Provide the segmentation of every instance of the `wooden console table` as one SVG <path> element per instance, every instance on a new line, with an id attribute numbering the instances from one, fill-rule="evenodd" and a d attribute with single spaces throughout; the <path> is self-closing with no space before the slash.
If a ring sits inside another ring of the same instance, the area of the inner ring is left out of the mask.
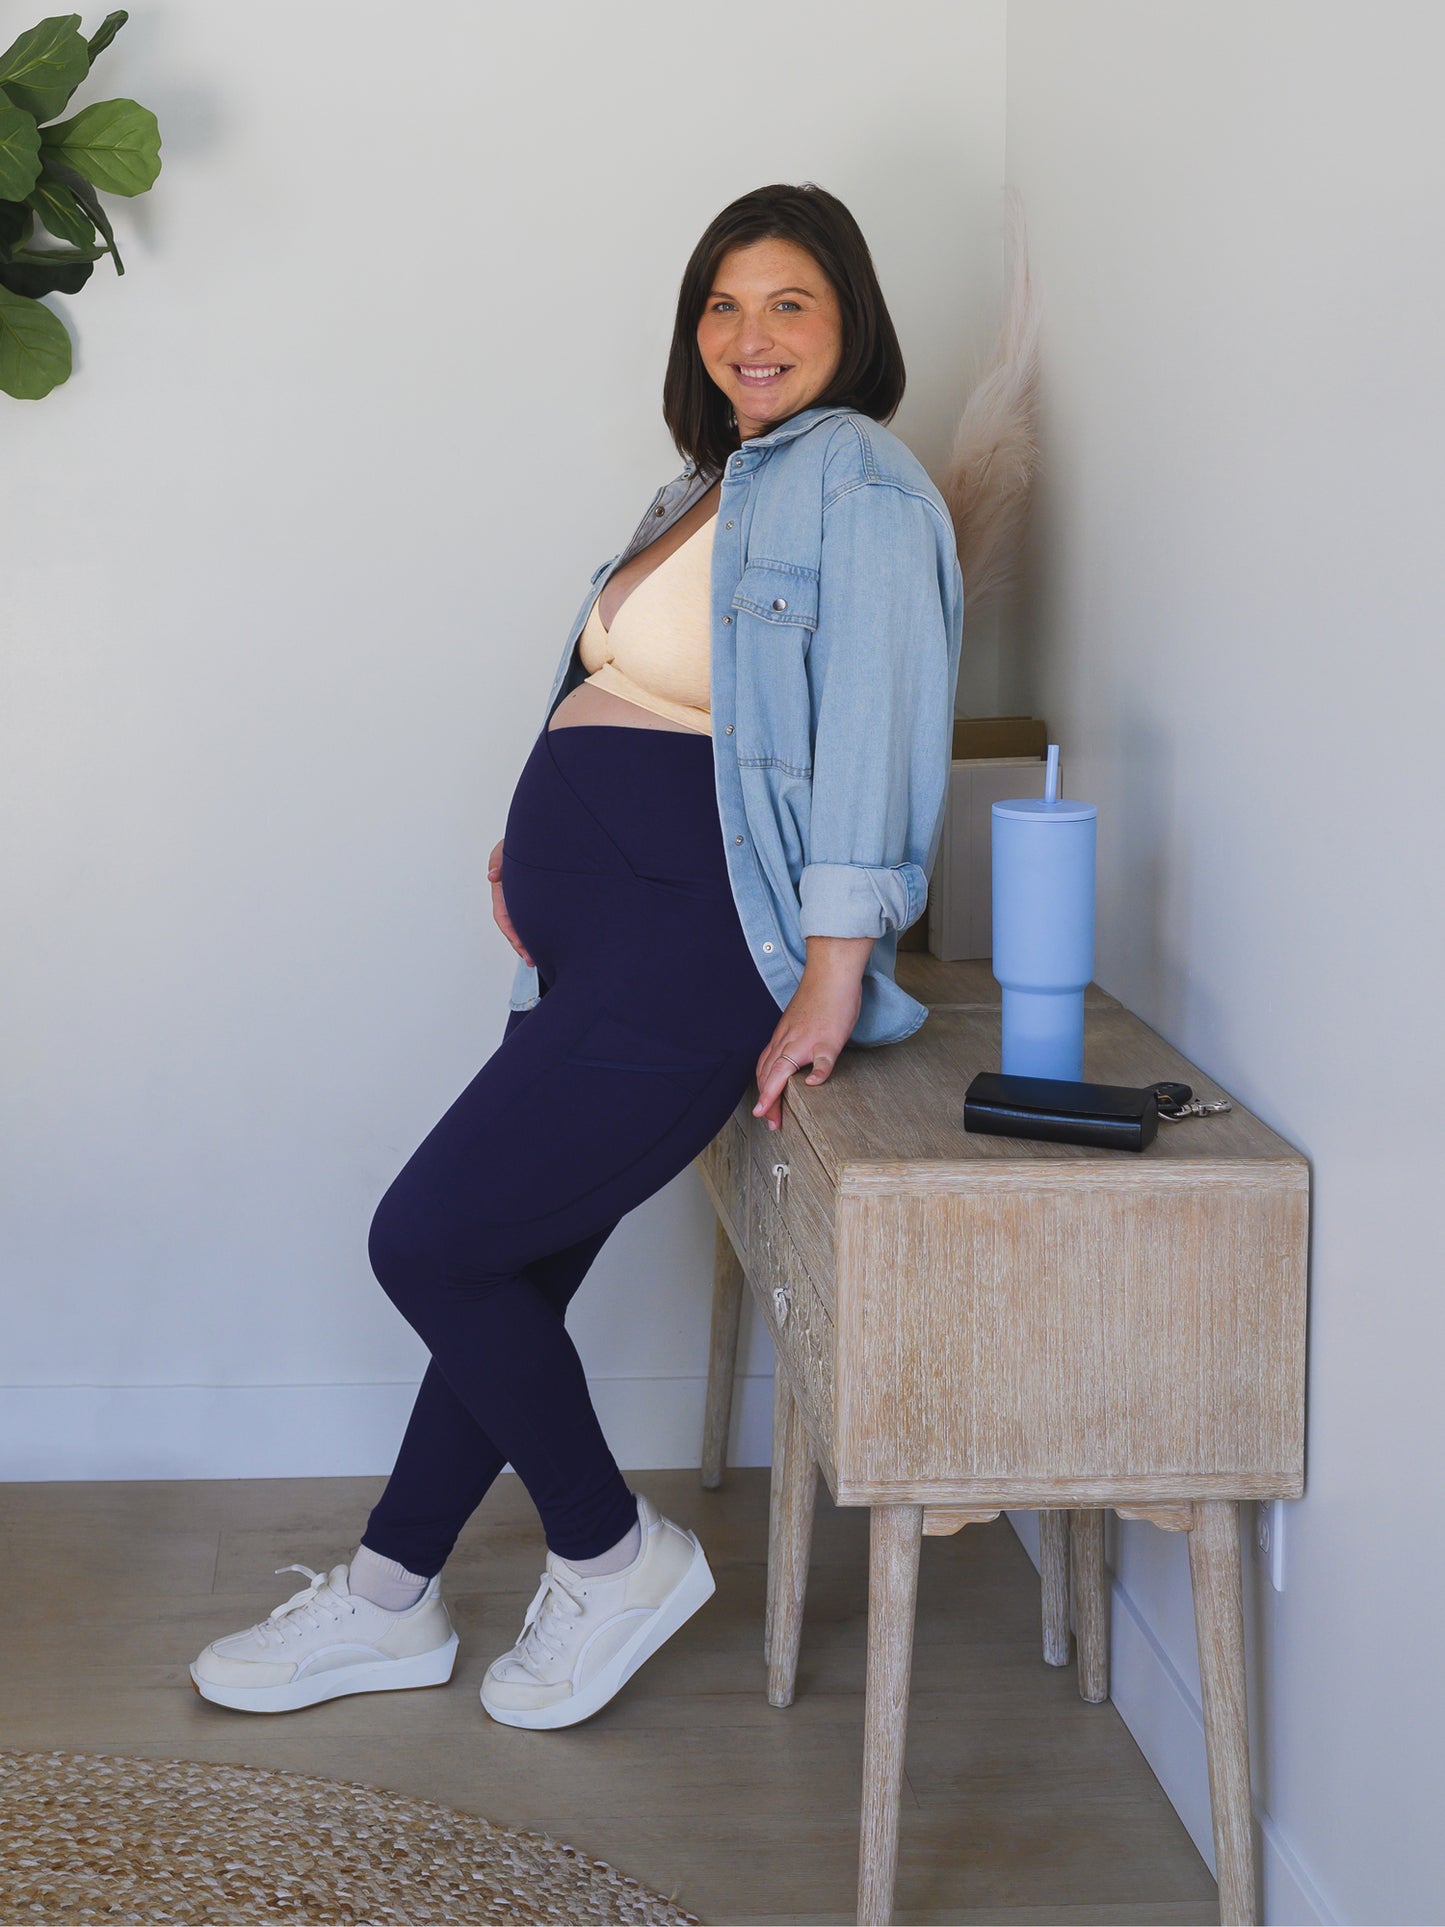
<path id="1" fill-rule="evenodd" d="M 1070 1518 L 1082 1692 L 1107 1696 L 1103 1508 L 1188 1533 L 1222 1924 L 1257 1921 L 1238 1528 L 1239 1503 L 1303 1494 L 1308 1163 L 1300 1153 L 1245 1109 L 1160 1126 L 1156 1142 L 1140 1154 L 965 1133 L 962 1097 L 973 1074 L 999 1065 L 999 997 L 987 962 L 944 964 L 921 952 L 899 956 L 898 980 L 932 1007 L 926 1026 L 901 1045 L 845 1052 L 825 1085 L 790 1080 L 779 1133 L 751 1115 L 754 1088 L 697 1163 L 720 1221 L 703 1466 L 704 1484 L 721 1481 L 744 1278 L 775 1341 L 775 1405 L 766 1656 L 773 1704 L 792 1701 L 819 1467 L 835 1503 L 870 1507 L 870 1562 L 858 1918 L 865 1927 L 891 1922 L 920 1540 L 1016 1508 L 1041 1512 L 1047 1657 L 1067 1660 L 1068 1608 L 1060 1593 Z M 1229 1095 L 1114 999 L 1092 986 L 1086 1002 L 1085 1074 L 1090 1080 L 1136 1086 L 1176 1078 L 1207 1098 Z"/>

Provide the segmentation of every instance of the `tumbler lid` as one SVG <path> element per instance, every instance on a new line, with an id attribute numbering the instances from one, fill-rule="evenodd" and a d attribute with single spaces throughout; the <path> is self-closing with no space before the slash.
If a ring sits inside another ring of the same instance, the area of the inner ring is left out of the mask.
<path id="1" fill-rule="evenodd" d="M 992 812 L 995 816 L 1030 819 L 1044 818 L 1059 821 L 1076 821 L 1097 817 L 1097 806 L 1085 802 L 1063 799 L 1049 802 L 1041 798 L 1006 799 L 992 804 Z"/>

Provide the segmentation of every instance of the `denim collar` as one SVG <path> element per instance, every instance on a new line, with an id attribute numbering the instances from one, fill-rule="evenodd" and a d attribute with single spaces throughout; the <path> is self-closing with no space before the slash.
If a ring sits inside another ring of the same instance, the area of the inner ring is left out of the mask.
<path id="1" fill-rule="evenodd" d="M 844 405 L 828 406 L 819 405 L 802 410 L 765 434 L 750 438 L 740 443 L 737 452 L 746 453 L 759 448 L 766 448 L 783 443 L 810 429 L 816 422 L 830 416 L 856 412 Z M 683 473 L 689 476 L 696 472 L 696 463 L 688 458 Z"/>

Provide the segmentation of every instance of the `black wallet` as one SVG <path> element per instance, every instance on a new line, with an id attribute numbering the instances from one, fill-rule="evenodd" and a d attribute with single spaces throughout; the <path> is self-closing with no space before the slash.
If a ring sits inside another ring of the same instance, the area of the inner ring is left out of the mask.
<path id="1" fill-rule="evenodd" d="M 1135 1088 L 983 1071 L 974 1076 L 966 1091 L 964 1119 L 966 1131 L 1067 1142 L 1141 1152 L 1156 1136 L 1159 1116 L 1157 1088 Z"/>

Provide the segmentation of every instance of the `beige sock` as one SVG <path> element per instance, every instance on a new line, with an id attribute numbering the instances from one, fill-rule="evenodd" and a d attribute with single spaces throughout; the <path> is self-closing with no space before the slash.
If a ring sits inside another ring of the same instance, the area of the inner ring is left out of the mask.
<path id="1" fill-rule="evenodd" d="M 615 1545 L 603 1553 L 584 1559 L 566 1558 L 566 1564 L 581 1575 L 590 1575 L 614 1572 L 630 1564 L 640 1551 L 641 1543 L 640 1518 L 635 1518 L 630 1528 Z"/>
<path id="2" fill-rule="evenodd" d="M 414 1605 L 430 1581 L 410 1572 L 398 1562 L 386 1558 L 361 1544 L 351 1560 L 348 1583 L 352 1592 L 386 1610 L 399 1611 Z"/>

